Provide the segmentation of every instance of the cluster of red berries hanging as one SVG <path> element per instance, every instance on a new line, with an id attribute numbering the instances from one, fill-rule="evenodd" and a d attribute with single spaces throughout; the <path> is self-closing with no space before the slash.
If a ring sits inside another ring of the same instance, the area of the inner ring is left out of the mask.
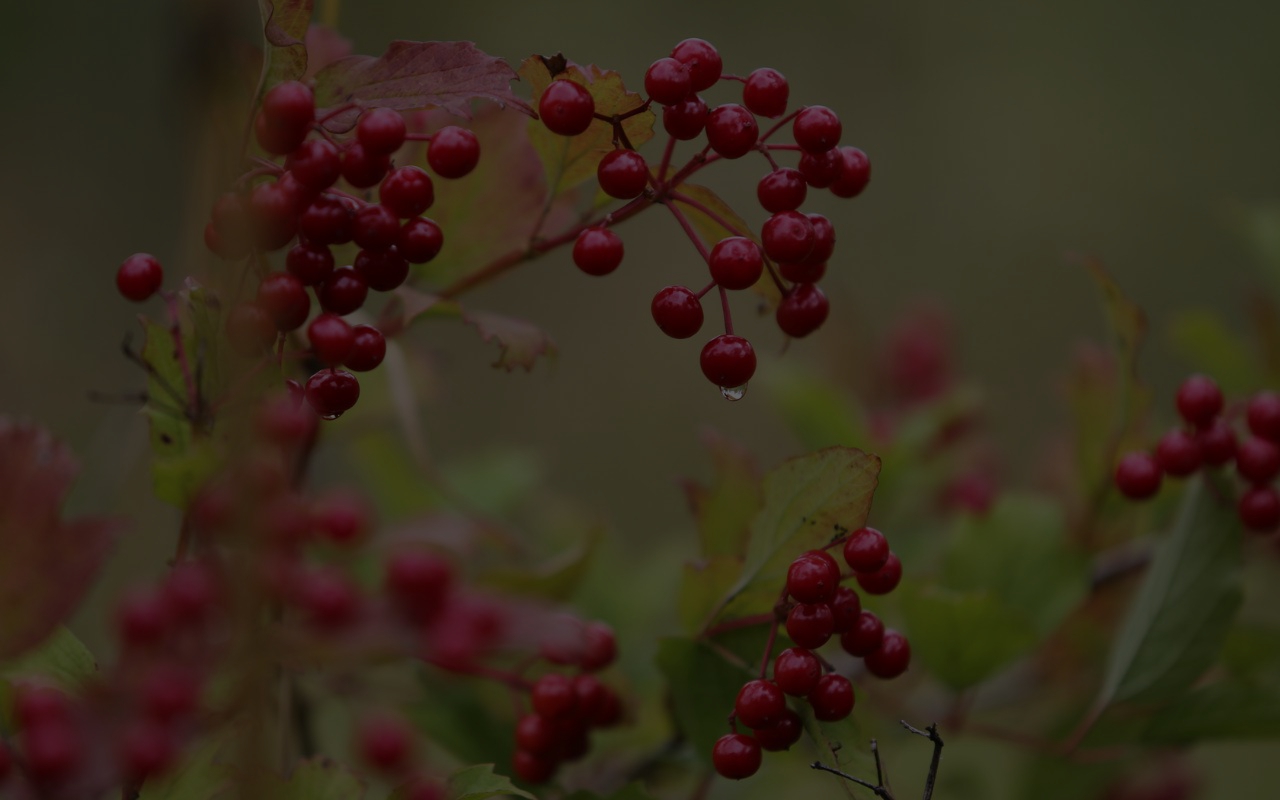
<path id="1" fill-rule="evenodd" d="M 848 654 L 862 659 L 869 673 L 888 680 L 905 673 L 911 657 L 908 639 L 898 631 L 887 629 L 874 613 L 862 609 L 859 594 L 848 586 L 841 586 L 841 569 L 836 559 L 824 550 L 812 550 L 794 560 L 787 571 L 786 594 L 794 601 L 786 615 L 785 630 L 795 646 L 782 651 L 773 662 L 773 680 L 764 677 L 746 682 L 737 696 L 732 719 L 735 731 L 720 738 L 713 747 L 713 762 L 718 774 L 735 780 L 750 777 L 760 768 L 763 750 L 785 751 L 798 741 L 802 732 L 802 718 L 787 705 L 787 696 L 805 698 L 818 721 L 837 721 L 850 715 L 856 699 L 850 679 L 832 671 L 831 664 L 814 652 L 838 635 L 840 647 Z M 880 530 L 864 526 L 844 539 L 843 556 L 859 586 L 870 595 L 885 595 L 897 587 L 903 567 Z M 750 735 L 736 732 L 736 721 L 753 730 Z"/>
<path id="2" fill-rule="evenodd" d="M 217 257 L 234 262 L 286 248 L 283 270 L 268 270 L 265 260 L 251 261 L 258 281 L 254 297 L 234 304 L 226 314 L 226 330 L 233 349 L 247 357 L 259 357 L 284 344 L 286 335 L 305 326 L 311 356 L 326 367 L 312 374 L 305 384 L 306 401 L 322 418 L 333 419 L 352 407 L 359 397 L 359 382 L 352 373 L 374 370 L 386 356 L 383 332 L 370 325 L 352 325 L 342 318 L 362 308 L 369 291 L 388 292 L 403 284 L 412 265 L 432 261 L 444 245 L 441 227 L 423 215 L 433 204 L 435 195 L 431 174 L 416 165 L 393 166 L 393 156 L 410 139 L 427 141 L 426 163 L 437 176 L 453 180 L 471 173 L 479 159 L 479 142 L 471 130 L 449 125 L 429 135 L 409 134 L 403 115 L 389 108 L 372 108 L 361 113 L 353 135 L 344 143 L 323 127 L 326 117 L 317 119 L 313 91 L 305 84 L 291 80 L 267 91 L 254 122 L 257 144 L 273 159 L 256 158 L 256 166 L 239 179 L 237 187 L 217 198 L 204 233 L 205 244 Z M 161 264 L 149 254 L 136 254 L 123 262 L 116 276 L 121 295 L 142 302 L 162 287 Z M 332 247 L 353 242 L 359 249 L 351 265 L 337 266 Z M 314 294 L 320 313 L 312 318 L 309 291 Z M 377 202 L 362 197 L 377 186 Z M 328 111 L 328 116 L 351 110 L 346 106 Z M 337 188 L 341 179 L 351 191 Z"/>
<path id="3" fill-rule="evenodd" d="M 756 369 L 756 355 L 749 340 L 734 334 L 725 292 L 751 288 L 767 274 L 784 296 L 776 311 L 776 323 L 787 336 L 804 337 L 820 327 L 830 312 L 827 298 L 818 285 L 835 247 L 835 229 L 824 215 L 799 211 L 810 187 L 829 190 L 838 197 L 851 198 L 861 193 L 870 179 L 870 162 L 859 148 L 838 146 L 843 127 L 836 113 L 823 106 L 806 106 L 788 113 L 789 83 L 776 69 L 759 68 L 745 78 L 722 74 L 722 59 L 710 42 L 688 38 L 649 67 L 643 80 L 648 100 L 636 112 L 655 104 L 662 106 L 662 122 L 672 141 L 660 163 L 651 165 L 629 145 L 619 119 L 597 113 L 589 89 L 569 79 L 554 80 L 539 99 L 539 116 L 552 132 L 567 136 L 581 135 L 593 124 L 614 124 L 617 148 L 602 159 L 596 172 L 601 190 L 615 198 L 633 201 L 633 205 L 608 216 L 602 224 L 585 229 L 574 244 L 573 259 L 581 270 L 595 276 L 615 271 L 623 259 L 623 242 L 609 226 L 651 202 L 666 204 L 694 243 L 708 266 L 710 282 L 699 291 L 680 285 L 664 287 L 652 298 L 651 313 L 660 330 L 680 340 L 697 335 L 704 321 L 701 298 L 714 287 L 721 291 L 725 333 L 712 338 L 701 350 L 702 373 L 731 399 L 738 399 Z M 680 191 L 681 183 L 705 164 L 721 159 L 738 159 L 755 151 L 770 165 L 757 187 L 758 202 L 770 215 L 756 238 L 750 231 L 738 230 L 706 206 Z M 682 206 L 721 222 L 732 234 L 707 250 L 690 227 Z M 668 176 L 673 143 L 705 136 L 706 145 L 687 165 Z M 722 81 L 742 83 L 741 100 L 710 108 L 699 94 Z M 800 153 L 797 168 L 779 166 L 773 156 L 782 150 Z M 794 143 L 770 142 L 770 138 L 789 123 Z M 781 118 L 762 134 L 756 117 Z"/>
<path id="4" fill-rule="evenodd" d="M 1280 474 L 1280 395 L 1270 391 L 1260 391 L 1251 396 L 1245 404 L 1245 419 L 1249 434 L 1240 440 L 1231 422 L 1224 413 L 1224 396 L 1217 383 L 1205 375 L 1194 375 L 1183 381 L 1176 394 L 1176 407 L 1185 425 L 1169 431 L 1160 438 L 1153 452 L 1130 452 L 1121 459 L 1114 473 L 1115 485 L 1126 497 L 1137 500 L 1150 498 L 1159 491 L 1164 474 L 1183 479 L 1203 467 L 1221 467 L 1234 462 L 1237 473 L 1245 484 L 1239 497 L 1237 510 L 1241 521 L 1250 531 L 1269 532 L 1280 526 L 1280 495 L 1274 483 Z"/>

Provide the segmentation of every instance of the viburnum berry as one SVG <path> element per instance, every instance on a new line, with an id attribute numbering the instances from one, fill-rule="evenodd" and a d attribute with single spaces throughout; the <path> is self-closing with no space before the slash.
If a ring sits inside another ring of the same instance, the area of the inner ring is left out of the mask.
<path id="1" fill-rule="evenodd" d="M 390 166 L 390 156 L 385 153 L 375 152 L 358 142 L 352 142 L 345 147 L 341 155 L 341 175 L 352 187 L 364 189 L 373 187 L 383 180 Z"/>
<path id="2" fill-rule="evenodd" d="M 341 545 L 350 545 L 363 539 L 368 532 L 370 512 L 366 503 L 357 495 L 351 492 L 338 491 L 330 493 L 318 500 L 311 514 L 312 523 L 315 529 L 326 541 Z"/>
<path id="3" fill-rule="evenodd" d="M 353 266 L 344 266 L 333 271 L 320 287 L 318 294 L 321 306 L 324 310 L 340 315 L 350 314 L 362 306 L 367 296 L 368 288 L 366 280 Z"/>
<path id="4" fill-rule="evenodd" d="M 305 141 L 290 153 L 285 163 L 286 168 L 304 187 L 317 192 L 326 189 L 334 184 L 341 175 L 339 151 L 333 144 L 323 139 L 312 139 Z"/>
<path id="5" fill-rule="evenodd" d="M 292 397 L 285 394 L 265 399 L 254 416 L 255 430 L 263 440 L 290 450 L 309 440 L 316 430 L 316 416 L 308 410 L 302 410 Z"/>
<path id="6" fill-rule="evenodd" d="M 819 648 L 829 640 L 834 630 L 834 619 L 830 607 L 824 603 L 814 604 L 798 603 L 790 609 L 786 622 L 787 635 L 799 646 L 811 650 Z"/>
<path id="7" fill-rule="evenodd" d="M 1263 391 L 1255 394 L 1248 400 L 1246 413 L 1249 430 L 1255 435 L 1276 443 L 1280 443 L 1280 394 L 1269 391 Z"/>
<path id="8" fill-rule="evenodd" d="M 175 620 L 186 623 L 199 623 L 209 616 L 220 593 L 219 580 L 212 567 L 204 563 L 193 561 L 178 563 L 171 569 L 162 586 L 163 599 Z"/>
<path id="9" fill-rule="evenodd" d="M 761 206 L 770 213 L 795 210 L 804 202 L 807 192 L 807 184 L 799 170 L 790 168 L 780 168 L 772 171 L 763 177 L 757 185 L 757 198 Z"/>
<path id="10" fill-rule="evenodd" d="M 780 329 L 786 334 L 794 338 L 802 338 L 814 332 L 824 323 L 829 314 L 829 301 L 820 288 L 814 283 L 803 283 L 795 286 L 786 295 L 776 309 L 775 318 Z"/>
<path id="11" fill-rule="evenodd" d="M 237 260 L 246 256 L 250 251 L 252 245 L 248 218 L 242 196 L 236 192 L 226 192 L 219 196 L 212 208 L 209 222 L 205 229 L 205 243 L 209 250 L 221 258 L 228 260 Z"/>
<path id="12" fill-rule="evenodd" d="M 122 772 L 129 781 L 138 782 L 159 775 L 171 767 L 177 757 L 178 749 L 174 734 L 169 728 L 149 719 L 130 723 L 121 734 L 118 743 L 118 755 Z"/>
<path id="13" fill-rule="evenodd" d="M 299 128 L 273 125 L 265 113 L 259 112 L 254 118 L 254 131 L 256 141 L 263 150 L 272 155 L 286 155 L 302 143 L 307 134 L 306 128 Z"/>
<path id="14" fill-rule="evenodd" d="M 1253 486 L 1243 492 L 1238 502 L 1238 516 L 1246 528 L 1259 532 L 1268 532 L 1280 525 L 1280 495 L 1272 486 Z"/>
<path id="15" fill-rule="evenodd" d="M 1145 499 L 1151 497 L 1159 490 L 1162 480 L 1162 474 L 1160 466 L 1152 455 L 1144 452 L 1132 452 L 1125 455 L 1117 465 L 1114 475 L 1115 483 L 1120 492 L 1130 499 Z"/>
<path id="16" fill-rule="evenodd" d="M 711 276 L 720 286 L 730 290 L 740 290 L 749 288 L 759 280 L 764 270 L 763 256 L 758 245 L 749 238 L 738 236 L 732 236 L 721 240 L 713 248 L 709 256 L 708 265 Z"/>
<path id="17" fill-rule="evenodd" d="M 148 588 L 138 588 L 132 590 L 122 597 L 116 608 L 116 630 L 122 642 L 130 646 L 144 647 L 156 644 L 168 633 L 172 619 L 168 605 L 162 593 Z"/>
<path id="18" fill-rule="evenodd" d="M 632 199 L 643 193 L 648 184 L 649 170 L 644 158 L 634 150 L 617 149 L 605 155 L 599 164 L 597 170 L 597 178 L 602 190 L 607 194 L 618 199 Z"/>
<path id="19" fill-rule="evenodd" d="M 848 678 L 835 674 L 826 674 L 821 677 L 814 689 L 807 698 L 814 711 L 814 716 L 820 721 L 836 721 L 846 718 L 851 712 L 855 702 L 853 687 Z"/>
<path id="20" fill-rule="evenodd" d="M 777 117 L 785 112 L 789 96 L 789 84 L 782 74 L 771 68 L 758 68 L 748 75 L 743 90 L 743 104 L 754 114 L 766 117 Z"/>
<path id="21" fill-rule="evenodd" d="M 315 373 L 306 381 L 305 394 L 308 403 L 323 419 L 334 419 L 354 406 L 359 397 L 360 389 L 357 379 L 348 372 L 334 369 L 326 369 Z"/>
<path id="22" fill-rule="evenodd" d="M 858 616 L 849 630 L 841 635 L 840 642 L 842 649 L 849 654 L 858 657 L 863 657 L 878 649 L 883 638 L 885 629 L 881 620 L 874 613 L 864 610 Z"/>
<path id="23" fill-rule="evenodd" d="M 351 241 L 354 229 L 354 211 L 343 202 L 333 197 L 322 195 L 312 202 L 299 218 L 298 229 L 311 245 L 329 245 L 346 243 Z"/>
<path id="24" fill-rule="evenodd" d="M 21 733 L 21 748 L 26 774 L 38 786 L 65 780 L 73 774 L 85 758 L 84 745 L 76 728 L 65 721 L 54 721 L 44 724 L 24 727 Z"/>
<path id="25" fill-rule="evenodd" d="M 572 254 L 575 265 L 586 274 L 597 276 L 609 274 L 619 266 L 623 257 L 623 241 L 613 231 L 606 228 L 588 228 L 579 235 L 573 247 Z"/>
<path id="26" fill-rule="evenodd" d="M 749 681 L 742 686 L 735 702 L 734 712 L 740 722 L 752 728 L 768 727 L 780 719 L 786 707 L 785 695 L 778 685 L 770 681 L 759 679 Z"/>
<path id="27" fill-rule="evenodd" d="M 269 315 L 279 331 L 286 332 L 300 327 L 306 319 L 310 310 L 310 299 L 302 282 L 293 274 L 286 272 L 274 272 L 265 276 L 259 284 L 256 301 Z"/>
<path id="28" fill-rule="evenodd" d="M 860 586 L 869 594 L 878 595 L 887 594 L 896 588 L 901 579 L 902 567 L 898 557 L 891 551 L 883 565 L 874 572 L 856 572 L 856 579 Z"/>
<path id="29" fill-rule="evenodd" d="M 835 228 L 828 218 L 821 214 L 815 213 L 806 214 L 814 230 L 814 245 L 808 256 L 802 262 L 806 264 L 824 264 L 833 255 L 835 244 Z M 799 281 L 811 283 L 816 281 Z"/>
<path id="30" fill-rule="evenodd" d="M 550 757 L 554 756 L 558 748 L 558 730 L 553 721 L 539 714 L 534 713 L 523 715 L 518 721 L 516 727 L 516 744 L 519 749 L 539 756 Z"/>
<path id="31" fill-rule="evenodd" d="M 1198 443 L 1194 435 L 1180 429 L 1175 429 L 1162 436 L 1157 445 L 1155 456 L 1156 462 L 1164 473 L 1178 477 L 1186 476 L 1196 471 L 1201 466 L 1201 456 Z"/>
<path id="32" fill-rule="evenodd" d="M 584 640 L 584 648 L 579 664 L 584 671 L 595 672 L 606 668 L 615 661 L 617 652 L 616 639 L 612 629 L 607 625 L 601 622 L 590 622 L 584 628 L 583 634 Z"/>
<path id="33" fill-rule="evenodd" d="M 864 656 L 864 662 L 869 672 L 883 679 L 889 679 L 899 676 L 907 670 L 910 661 L 911 651 L 907 638 L 896 630 L 889 629 L 884 631 L 883 637 L 879 647 L 874 651 Z"/>
<path id="34" fill-rule="evenodd" d="M 277 176 L 276 185 L 292 199 L 292 210 L 295 215 L 300 214 L 320 195 L 320 190 L 314 189 L 304 184 L 290 171 L 286 171 Z"/>
<path id="35" fill-rule="evenodd" d="M 162 662 L 147 671 L 138 689 L 140 708 L 148 717 L 160 722 L 168 722 L 193 714 L 199 705 L 201 689 L 200 679 L 190 670 L 174 664 Z"/>
<path id="36" fill-rule="evenodd" d="M 798 167 L 810 186 L 814 188 L 829 188 L 841 175 L 843 168 L 843 158 L 837 149 L 832 149 L 819 154 L 806 152 L 802 154 Z"/>
<path id="37" fill-rule="evenodd" d="M 705 130 L 708 142 L 716 153 L 728 159 L 736 159 L 751 151 L 757 142 L 759 135 L 758 124 L 750 111 L 741 105 L 732 103 L 719 106 L 710 112 L 707 118 Z"/>
<path id="38" fill-rule="evenodd" d="M 542 784 L 550 780 L 556 770 L 556 762 L 552 759 L 541 757 L 524 750 L 517 750 L 513 756 L 512 767 L 514 773 L 522 780 L 532 784 Z"/>
<path id="39" fill-rule="evenodd" d="M 371 766 L 383 772 L 394 774 L 408 765 L 413 743 L 413 734 L 411 728 L 401 719 L 387 715 L 378 715 L 363 720 L 358 729 L 358 748 L 363 759 Z"/>
<path id="40" fill-rule="evenodd" d="M 287 187 L 278 182 L 259 183 L 249 194 L 248 209 L 255 242 L 261 250 L 274 250 L 282 247 L 290 241 L 297 232 L 298 216 L 298 198 Z"/>
<path id="41" fill-rule="evenodd" d="M 568 79 L 558 79 L 551 82 L 539 99 L 539 116 L 548 129 L 557 134 L 568 136 L 575 136 L 586 131 L 594 117 L 595 108 L 593 96 L 585 86 Z"/>
<path id="42" fill-rule="evenodd" d="M 797 211 L 784 211 L 772 215 L 764 224 L 761 233 L 761 238 L 765 252 L 771 258 L 779 262 L 799 262 L 804 260 L 812 250 L 815 242 L 815 234 L 812 223 L 806 215 Z"/>
<path id="43" fill-rule="evenodd" d="M 797 713 L 787 708 L 780 719 L 772 725 L 766 728 L 754 729 L 753 735 L 763 749 L 772 752 L 785 751 L 798 742 L 803 732 L 803 724 Z"/>
<path id="44" fill-rule="evenodd" d="M 1237 443 L 1236 435 L 1229 423 L 1219 418 L 1214 420 L 1206 427 L 1196 432 L 1196 436 L 1204 463 L 1214 466 L 1220 466 L 1227 463 L 1236 457 Z"/>
<path id="45" fill-rule="evenodd" d="M 379 107 L 368 110 L 361 114 L 356 126 L 356 138 L 359 144 L 370 153 L 381 155 L 388 155 L 399 149 L 404 143 L 407 132 L 407 126 L 404 117 L 397 111 L 384 107 Z"/>
<path id="46" fill-rule="evenodd" d="M 537 679 L 531 690 L 530 701 L 535 712 L 545 717 L 556 718 L 573 716 L 577 709 L 577 696 L 571 679 L 560 673 L 549 673 Z"/>
<path id="47" fill-rule="evenodd" d="M 118 290 L 123 297 L 134 302 L 141 302 L 150 298 L 163 284 L 163 270 L 158 260 L 152 255 L 145 253 L 135 253 L 124 260 L 118 269 L 116 277 L 116 283 Z"/>
<path id="48" fill-rule="evenodd" d="M 317 358 L 328 365 L 338 365 L 343 363 L 350 353 L 354 344 L 354 334 L 351 326 L 339 316 L 331 313 L 322 313 L 313 319 L 307 329 L 308 339 Z"/>
<path id="49" fill-rule="evenodd" d="M 796 558 L 788 568 L 786 583 L 787 592 L 800 603 L 827 603 L 834 599 L 840 580 L 840 569 L 834 558 L 823 550 L 811 550 Z"/>
<path id="50" fill-rule="evenodd" d="M 300 576 L 295 587 L 297 603 L 306 613 L 310 621 L 319 628 L 327 630 L 337 630 L 352 624 L 359 614 L 360 602 L 359 591 L 347 576 L 337 569 L 328 567 L 309 570 Z"/>
<path id="51" fill-rule="evenodd" d="M 379 196 L 381 204 L 398 217 L 405 219 L 420 216 L 434 203 L 434 186 L 428 173 L 416 166 L 408 165 L 392 169 L 383 180 L 379 189 Z M 359 231 L 359 214 L 357 214 L 357 234 Z"/>
<path id="52" fill-rule="evenodd" d="M 863 527 L 851 533 L 843 545 L 843 556 L 850 568 L 859 573 L 869 573 L 880 569 L 886 562 L 890 552 L 887 540 L 879 530 L 871 527 Z"/>
<path id="53" fill-rule="evenodd" d="M 861 602 L 859 597 L 853 589 L 842 585 L 837 590 L 835 598 L 828 603 L 832 610 L 833 616 L 833 634 L 842 634 L 850 630 L 856 622 L 861 611 Z"/>
<path id="54" fill-rule="evenodd" d="M 815 688 L 822 673 L 822 665 L 816 655 L 807 649 L 798 647 L 784 649 L 774 660 L 774 680 L 779 688 L 786 694 L 797 696 L 806 696 Z"/>
<path id="55" fill-rule="evenodd" d="M 870 163 L 866 154 L 858 148 L 845 146 L 836 149 L 840 157 L 840 172 L 829 188 L 835 196 L 848 199 L 859 196 L 868 184 L 870 179 Z"/>
<path id="56" fill-rule="evenodd" d="M 362 250 L 357 254 L 353 267 L 364 277 L 369 289 L 383 292 L 390 291 L 400 286 L 407 279 L 409 272 L 409 263 L 394 245 L 384 250 L 374 251 Z"/>
<path id="57" fill-rule="evenodd" d="M 690 38 L 682 41 L 673 48 L 671 57 L 687 66 L 689 71 L 691 90 L 697 92 L 703 91 L 714 85 L 720 78 L 723 67 L 722 60 L 716 48 L 707 41 L 697 38 Z"/>
<path id="58" fill-rule="evenodd" d="M 700 366 L 705 377 L 714 384 L 724 389 L 735 388 L 745 385 L 753 376 L 756 366 L 756 357 L 749 341 L 744 338 L 731 334 L 723 334 L 712 339 L 703 348 L 700 355 Z"/>
<path id="59" fill-rule="evenodd" d="M 443 609 L 453 583 L 453 569 L 444 558 L 423 550 L 406 548 L 392 553 L 387 559 L 384 569 L 384 585 L 388 595 L 399 610 L 417 623 L 432 620 Z"/>
<path id="60" fill-rule="evenodd" d="M 652 63 L 646 71 L 644 78 L 645 91 L 653 101 L 663 105 L 678 103 L 687 97 L 692 92 L 691 76 L 690 71 L 686 65 L 677 59 L 668 57 L 658 59 Z"/>
<path id="61" fill-rule="evenodd" d="M 651 303 L 651 314 L 658 327 L 668 336 L 678 339 L 688 338 L 696 334 L 701 328 L 704 318 L 704 313 L 699 298 L 689 289 L 682 286 L 667 286 L 656 293 Z"/>
<path id="62" fill-rule="evenodd" d="M 285 261 L 287 270 L 306 286 L 321 284 L 333 271 L 335 264 L 333 255 L 328 246 L 304 240 L 295 245 L 287 252 Z"/>
<path id="63" fill-rule="evenodd" d="M 379 366 L 385 357 L 386 349 L 386 343 L 384 335 L 376 328 L 369 325 L 361 324 L 353 327 L 353 341 L 351 350 L 344 361 L 344 365 L 349 369 L 356 372 L 366 372 L 374 369 Z"/>
<path id="64" fill-rule="evenodd" d="M 1269 483 L 1280 473 L 1280 448 L 1269 441 L 1258 437 L 1248 437 L 1238 444 L 1235 454 L 1237 472 L 1246 480 L 1257 485 Z"/>
<path id="65" fill-rule="evenodd" d="M 443 246 L 443 233 L 439 225 L 429 218 L 419 217 L 406 221 L 401 227 L 397 237 L 396 248 L 407 261 L 413 264 L 427 263 L 436 257 Z"/>
<path id="66" fill-rule="evenodd" d="M 662 111 L 663 129 L 677 140 L 685 141 L 694 139 L 701 135 L 706 126 L 709 110 L 705 102 L 695 94 L 678 103 L 665 106 Z"/>
<path id="67" fill-rule="evenodd" d="M 278 84 L 267 91 L 263 98 L 261 110 L 269 123 L 275 126 L 306 129 L 314 121 L 315 105 L 313 92 L 307 85 L 298 81 L 289 81 Z"/>
<path id="68" fill-rule="evenodd" d="M 241 303 L 232 307 L 227 316 L 225 326 L 229 341 L 233 349 L 239 354 L 246 357 L 257 357 L 273 346 L 277 339 L 278 333 L 275 325 L 268 313 L 261 306 L 254 303 Z"/>
<path id="69" fill-rule="evenodd" d="M 837 115 L 829 108 L 822 106 L 810 106 L 801 110 L 797 115 L 792 126 L 793 136 L 797 144 L 808 153 L 819 154 L 832 149 L 837 145 L 842 131 L 842 125 Z"/>
<path id="70" fill-rule="evenodd" d="M 784 279 L 799 284 L 816 283 L 822 279 L 826 271 L 826 262 L 810 263 L 809 259 L 802 263 L 783 263 L 779 265 L 779 272 Z"/>
<path id="71" fill-rule="evenodd" d="M 382 204 L 370 204 L 359 209 L 355 215 L 353 231 L 353 241 L 363 250 L 384 250 L 396 243 L 400 230 L 400 225 L 395 212 Z"/>
<path id="72" fill-rule="evenodd" d="M 432 134 L 427 151 L 427 162 L 431 169 L 443 178 L 460 178 L 472 172 L 478 163 L 480 155 L 480 147 L 478 139 L 472 131 L 458 126 L 446 126 Z"/>
<path id="73" fill-rule="evenodd" d="M 718 774 L 728 779 L 741 780 L 755 774 L 759 769 L 762 759 L 761 747 L 759 742 L 747 735 L 734 733 L 722 736 L 713 747 L 713 764 Z"/>

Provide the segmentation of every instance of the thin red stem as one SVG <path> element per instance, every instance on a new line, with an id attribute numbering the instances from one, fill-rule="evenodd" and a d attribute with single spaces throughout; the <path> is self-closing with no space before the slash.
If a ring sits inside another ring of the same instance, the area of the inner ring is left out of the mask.
<path id="1" fill-rule="evenodd" d="M 719 286 L 724 324 L 726 334 L 733 335 L 734 331 L 733 329 L 731 311 L 728 298 L 728 294 L 723 286 Z"/>
<path id="2" fill-rule="evenodd" d="M 702 634 L 702 638 L 712 638 L 721 634 L 748 627 L 752 627 L 777 621 L 777 614 L 771 612 L 731 620 L 706 629 Z"/>
<path id="3" fill-rule="evenodd" d="M 709 253 L 705 245 L 697 234 L 689 220 L 682 211 L 680 211 L 674 203 L 666 203 L 665 205 L 670 211 L 676 219 L 701 255 L 705 262 L 709 263 L 710 257 Z"/>
<path id="4" fill-rule="evenodd" d="M 700 212 L 722 227 L 733 235 L 750 238 L 748 233 L 740 230 L 727 220 L 704 204 L 682 193 L 672 190 L 669 197 Z"/>
<path id="5" fill-rule="evenodd" d="M 669 136 L 667 143 L 664 150 L 657 174 L 659 183 L 664 182 L 673 155 L 677 139 L 673 136 Z"/>
<path id="6" fill-rule="evenodd" d="M 769 138 L 786 124 L 794 119 L 803 109 L 802 106 L 781 119 L 759 137 L 758 142 L 766 142 Z"/>

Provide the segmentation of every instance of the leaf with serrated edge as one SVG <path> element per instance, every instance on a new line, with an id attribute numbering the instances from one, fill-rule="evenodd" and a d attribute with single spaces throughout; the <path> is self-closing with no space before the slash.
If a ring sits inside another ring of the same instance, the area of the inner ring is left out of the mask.
<path id="1" fill-rule="evenodd" d="M 494 764 L 478 764 L 455 771 L 448 779 L 448 797 L 452 800 L 483 800 L 497 796 L 517 796 L 536 800 L 535 796 L 514 786 L 510 778 L 494 773 Z"/>
<path id="2" fill-rule="evenodd" d="M 764 478 L 764 503 L 751 524 L 751 537 L 742 576 L 714 620 L 721 621 L 765 612 L 773 608 L 785 583 L 787 569 L 795 558 L 808 550 L 821 548 L 850 531 L 865 526 L 880 468 L 879 458 L 854 448 L 833 447 L 788 460 Z"/>
<path id="3" fill-rule="evenodd" d="M 1018 608 L 1007 606 L 990 593 L 980 591 L 956 592 L 934 586 L 918 587 L 908 584 L 901 593 L 904 617 L 914 653 L 936 678 L 955 691 L 962 691 L 976 685 L 1033 648 L 1038 639 L 1029 617 Z"/>
<path id="4" fill-rule="evenodd" d="M 709 766 L 715 742 L 726 732 L 725 719 L 733 709 L 739 688 L 752 677 L 749 672 L 728 662 L 703 642 L 679 637 L 660 638 L 656 661 L 667 682 L 671 698 L 670 707 L 675 715 L 678 727 L 691 744 L 697 756 Z"/>
<path id="5" fill-rule="evenodd" d="M 511 92 L 510 83 L 517 75 L 503 59 L 486 54 L 470 42 L 417 42 L 396 40 L 390 43 L 385 53 L 377 58 L 359 55 L 344 58 L 318 71 L 315 76 L 315 95 L 317 108 L 332 108 L 354 102 L 362 108 L 386 107 L 402 111 L 435 107 L 464 118 L 470 117 L 472 99 L 489 100 L 531 114 L 532 110 Z M 359 108 L 333 115 L 325 121 L 325 127 L 336 132 L 348 131 L 358 121 Z"/>
<path id="6" fill-rule="evenodd" d="M 445 300 L 435 294 L 425 293 L 407 286 L 402 286 L 395 289 L 390 300 L 384 307 L 378 318 L 377 328 L 388 338 L 397 336 L 418 319 L 438 317 L 460 317 L 461 309 L 457 303 Z"/>
<path id="7" fill-rule="evenodd" d="M 529 137 L 543 164 L 551 194 L 554 198 L 595 177 L 597 168 L 602 158 L 614 149 L 612 125 L 599 120 L 594 121 L 584 133 L 570 137 L 552 133 L 541 121 L 533 120 L 528 125 Z M 640 95 L 626 90 L 619 73 L 590 66 L 569 65 L 559 80 L 571 80 L 588 88 L 594 100 L 596 113 L 609 116 L 633 110 L 645 102 Z M 541 57 L 531 56 L 521 64 L 518 75 L 532 86 L 532 103 L 536 107 L 542 94 L 553 80 Z M 623 120 L 622 128 L 633 148 L 637 150 L 654 135 L 655 114 L 647 110 Z"/>
<path id="8" fill-rule="evenodd" d="M 1239 740 L 1280 740 L 1280 689 L 1237 683 L 1221 683 L 1196 689 L 1176 699 L 1152 716 L 1143 735 L 1145 741 L 1157 744 L 1190 744 L 1204 741 Z"/>
<path id="9" fill-rule="evenodd" d="M 122 521 L 99 518 L 62 519 L 60 509 L 79 467 L 69 450 L 46 430 L 29 423 L 17 423 L 0 416 L 0 554 L 0 658 L 14 657 L 39 644 L 78 606 L 124 526 Z"/>
<path id="10" fill-rule="evenodd" d="M 511 371 L 518 366 L 530 372 L 539 356 L 554 357 L 558 352 L 556 344 L 544 330 L 525 321 L 488 312 L 465 312 L 463 318 L 466 323 L 476 328 L 483 342 L 493 342 L 500 347 L 499 359 L 492 365 Z"/>
<path id="11" fill-rule="evenodd" d="M 302 78 L 306 72 L 308 59 L 305 41 L 313 10 L 313 0 L 259 0 L 259 5 L 265 43 L 264 65 L 261 87 L 264 92 L 279 83 Z"/>
<path id="12" fill-rule="evenodd" d="M 1173 529 L 1162 542 L 1113 642 L 1105 678 L 1094 707 L 1099 712 L 1114 703 L 1129 701 L 1156 701 L 1167 699 L 1191 685 L 1215 661 L 1243 595 L 1240 584 L 1242 535 L 1234 504 L 1220 502 L 1206 487 L 1203 476 L 1187 485 Z"/>

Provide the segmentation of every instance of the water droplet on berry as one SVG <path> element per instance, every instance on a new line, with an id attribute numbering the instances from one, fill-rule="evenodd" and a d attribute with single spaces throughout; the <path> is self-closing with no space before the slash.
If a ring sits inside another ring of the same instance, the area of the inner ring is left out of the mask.
<path id="1" fill-rule="evenodd" d="M 323 414 L 319 415 L 321 419 L 327 421 L 331 421 L 335 420 L 341 416 L 341 412 L 337 413 L 329 414 Z"/>
<path id="2" fill-rule="evenodd" d="M 745 396 L 748 385 L 744 384 L 736 387 L 720 387 L 720 392 L 725 399 L 731 401 L 736 401 L 740 400 Z"/>

